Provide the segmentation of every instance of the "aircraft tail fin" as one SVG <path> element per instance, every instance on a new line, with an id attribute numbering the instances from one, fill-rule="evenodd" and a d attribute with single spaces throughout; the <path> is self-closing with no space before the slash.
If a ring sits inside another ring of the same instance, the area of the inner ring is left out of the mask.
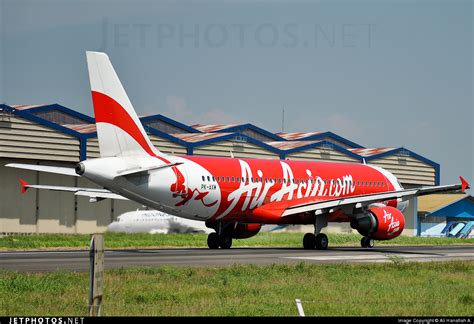
<path id="1" fill-rule="evenodd" d="M 92 97 L 101 157 L 124 156 L 136 155 L 163 156 L 165 155 L 155 148 L 148 137 L 120 81 L 108 57 L 105 53 L 87 51 L 87 61 L 92 94 Z"/>

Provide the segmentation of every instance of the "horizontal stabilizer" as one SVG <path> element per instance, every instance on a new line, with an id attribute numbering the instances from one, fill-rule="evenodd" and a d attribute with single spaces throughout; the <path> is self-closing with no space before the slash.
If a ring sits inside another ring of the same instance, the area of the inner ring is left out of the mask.
<path id="1" fill-rule="evenodd" d="M 183 164 L 183 162 L 177 162 L 175 163 L 168 164 L 162 165 L 145 167 L 141 168 L 136 168 L 124 170 L 120 171 L 115 178 L 122 176 L 124 176 L 138 173 L 152 171 L 177 166 L 181 164 Z"/>
<path id="2" fill-rule="evenodd" d="M 99 201 L 105 199 L 110 199 L 127 200 L 129 199 L 117 194 L 116 194 L 106 189 L 92 188 L 70 187 L 63 186 L 41 185 L 29 185 L 25 180 L 20 180 L 22 187 L 22 193 L 26 192 L 26 190 L 30 188 L 37 189 L 47 190 L 68 192 L 72 192 L 78 196 L 85 196 L 91 198 L 91 201 Z"/>
<path id="3" fill-rule="evenodd" d="M 10 167 L 28 170 L 35 171 L 45 172 L 59 174 L 71 176 L 79 176 L 77 175 L 74 168 L 51 166 L 40 165 L 28 164 L 10 163 L 5 165 L 6 167 Z"/>

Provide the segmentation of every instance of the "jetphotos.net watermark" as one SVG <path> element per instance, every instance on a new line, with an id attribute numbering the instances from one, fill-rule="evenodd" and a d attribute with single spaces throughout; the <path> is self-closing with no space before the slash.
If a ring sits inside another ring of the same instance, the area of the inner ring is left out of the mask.
<path id="1" fill-rule="evenodd" d="M 343 48 L 372 48 L 376 25 L 368 23 L 362 24 L 347 23 L 343 24 L 302 24 L 291 22 L 277 24 L 266 22 L 255 24 L 242 24 L 234 23 L 224 24 L 216 23 L 202 24 L 192 23 L 182 24 L 160 23 L 143 23 L 135 22 L 125 23 L 111 22 L 104 20 L 101 27 L 101 42 L 98 50 L 104 51 L 109 48 L 120 48 L 133 47 L 146 49 L 161 48 L 252 48 L 258 47 L 267 48 Z"/>
<path id="2" fill-rule="evenodd" d="M 84 317 L 10 317 L 7 324 L 84 324 Z"/>

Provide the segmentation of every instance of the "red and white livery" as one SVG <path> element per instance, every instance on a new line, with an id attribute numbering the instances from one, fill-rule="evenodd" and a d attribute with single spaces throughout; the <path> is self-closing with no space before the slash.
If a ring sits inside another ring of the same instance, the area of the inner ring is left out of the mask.
<path id="1" fill-rule="evenodd" d="M 259 233 L 262 224 L 314 224 L 315 231 L 304 236 L 303 245 L 306 249 L 327 249 L 328 237 L 320 231 L 330 222 L 349 222 L 363 237 L 360 244 L 364 247 L 372 247 L 375 240 L 390 240 L 400 235 L 404 228 L 404 217 L 402 213 L 411 197 L 445 191 L 468 189 L 468 184 L 461 176 L 461 184 L 410 189 L 403 189 L 393 174 L 379 167 L 353 163 L 315 162 L 166 155 L 154 147 L 146 133 L 107 55 L 103 53 L 87 52 L 87 60 L 101 157 L 80 162 L 75 169 L 21 164 L 10 164 L 6 166 L 84 177 L 103 187 L 103 189 L 32 185 L 22 181 L 22 189 L 31 188 L 70 191 L 77 195 L 88 196 L 93 201 L 104 199 L 128 199 L 158 210 L 185 218 L 204 221 L 208 227 L 216 230 L 208 236 L 208 248 L 231 248 L 233 238 L 247 238 Z"/>

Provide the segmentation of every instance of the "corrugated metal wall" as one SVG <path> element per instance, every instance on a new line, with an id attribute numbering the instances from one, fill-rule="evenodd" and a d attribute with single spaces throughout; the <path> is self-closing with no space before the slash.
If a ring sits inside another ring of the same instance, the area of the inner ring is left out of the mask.
<path id="1" fill-rule="evenodd" d="M 8 120 L 4 120 L 0 122 L 0 157 L 17 158 L 37 160 L 62 161 L 69 161 L 74 162 L 79 160 L 80 149 L 79 144 L 79 140 L 75 137 L 60 133 L 54 130 L 15 116 L 11 116 Z"/>
<path id="2" fill-rule="evenodd" d="M 435 169 L 430 165 L 413 157 L 404 157 L 396 155 L 392 155 L 383 158 L 370 161 L 370 164 L 381 167 L 393 173 L 401 183 L 423 185 L 435 185 Z"/>
<path id="3" fill-rule="evenodd" d="M 149 135 L 150 139 L 154 146 L 158 148 L 161 152 L 168 154 L 182 155 L 186 155 L 187 151 L 186 147 L 177 144 L 168 140 L 159 137 L 154 135 Z"/>
<path id="4" fill-rule="evenodd" d="M 316 161 L 323 161 L 344 162 L 360 162 L 360 161 L 350 156 L 340 152 L 333 149 L 326 149 L 318 147 L 304 151 L 291 154 L 287 155 L 286 157 L 291 160 Z"/>

